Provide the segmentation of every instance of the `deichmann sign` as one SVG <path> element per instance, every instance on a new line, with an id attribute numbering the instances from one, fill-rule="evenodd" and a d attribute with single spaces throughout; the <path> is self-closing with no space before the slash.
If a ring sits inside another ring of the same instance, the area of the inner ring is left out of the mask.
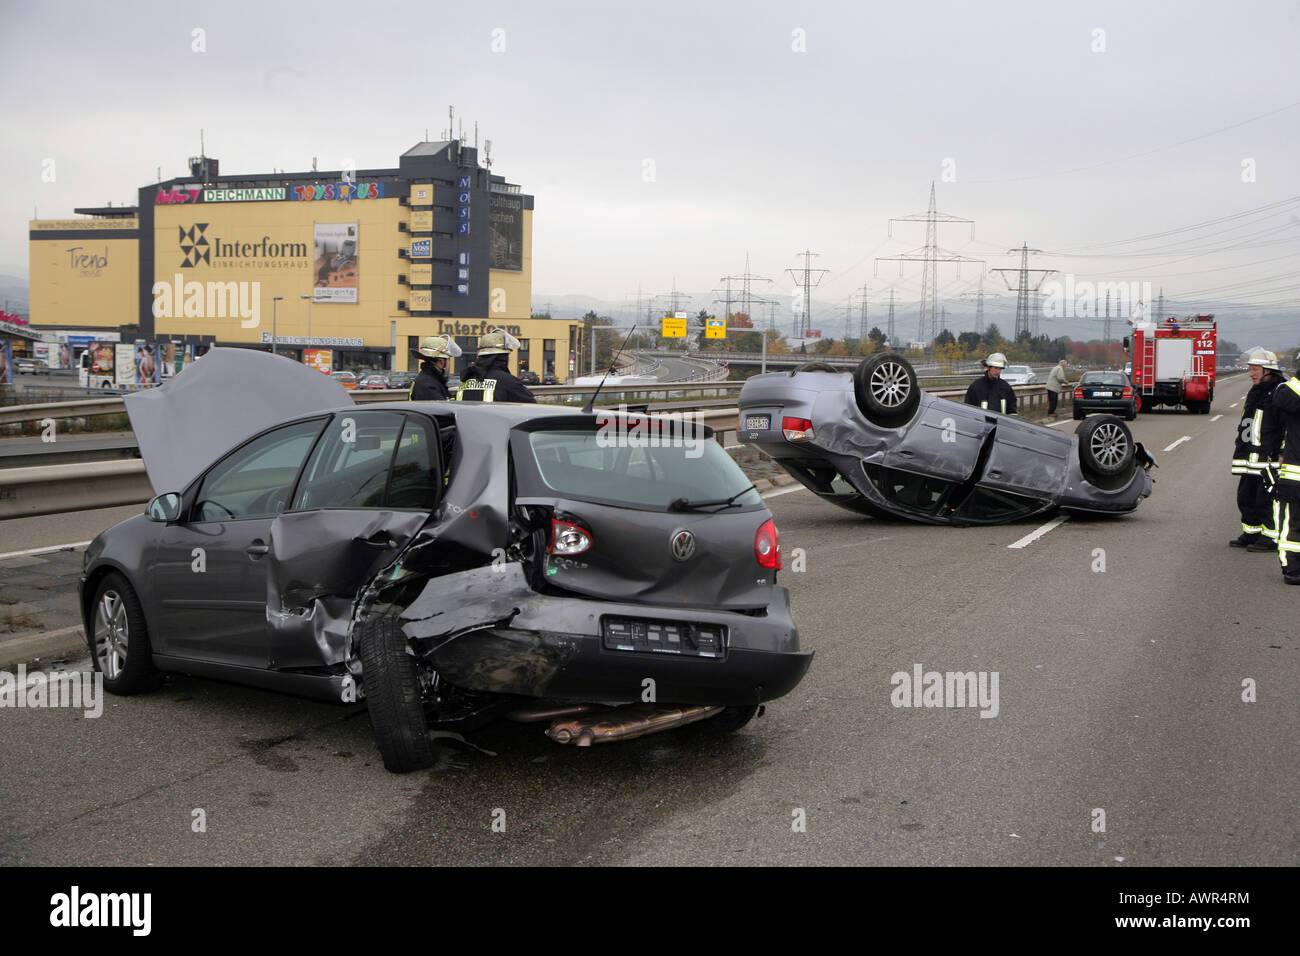
<path id="1" fill-rule="evenodd" d="M 285 187 L 266 187 L 257 188 L 203 189 L 203 202 L 266 201 L 285 200 L 286 192 Z"/>

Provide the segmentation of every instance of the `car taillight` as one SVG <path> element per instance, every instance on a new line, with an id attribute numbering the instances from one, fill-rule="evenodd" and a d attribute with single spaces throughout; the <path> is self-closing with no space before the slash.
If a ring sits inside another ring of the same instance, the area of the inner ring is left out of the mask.
<path id="1" fill-rule="evenodd" d="M 792 417 L 782 417 L 782 428 L 785 439 L 792 442 L 805 442 L 810 441 L 815 437 L 811 421 Z"/>
<path id="2" fill-rule="evenodd" d="M 1080 398 L 1084 397 L 1083 390 L 1081 386 L 1076 386 L 1074 393 L 1074 398 Z"/>
<path id="3" fill-rule="evenodd" d="M 593 544 L 593 538 L 587 530 L 575 524 L 553 518 L 549 553 L 553 555 L 573 555 L 582 553 L 588 550 Z"/>
<path id="4" fill-rule="evenodd" d="M 772 519 L 768 519 L 759 528 L 756 534 L 754 546 L 756 559 L 761 567 L 778 570 L 782 567 L 778 532 Z"/>
<path id="5" fill-rule="evenodd" d="M 1132 397 L 1132 391 L 1131 387 L 1124 387 L 1122 393 L 1121 397 L 1126 399 Z"/>

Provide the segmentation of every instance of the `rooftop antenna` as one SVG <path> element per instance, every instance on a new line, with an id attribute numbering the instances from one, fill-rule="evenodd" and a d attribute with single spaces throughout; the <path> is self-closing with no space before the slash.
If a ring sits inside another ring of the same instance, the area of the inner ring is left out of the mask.
<path id="1" fill-rule="evenodd" d="M 315 172 L 317 171 L 317 157 L 312 157 L 312 171 Z"/>
<path id="2" fill-rule="evenodd" d="M 476 151 L 478 147 L 478 125 L 476 120 L 474 126 L 474 144 Z"/>

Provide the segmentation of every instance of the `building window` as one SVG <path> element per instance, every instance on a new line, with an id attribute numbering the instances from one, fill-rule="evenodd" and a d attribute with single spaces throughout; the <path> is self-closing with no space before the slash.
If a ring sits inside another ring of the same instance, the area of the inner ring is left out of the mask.
<path id="1" fill-rule="evenodd" d="M 555 348 L 556 340 L 547 338 L 544 342 L 544 365 L 543 374 L 550 375 L 556 374 L 555 369 Z"/>
<path id="2" fill-rule="evenodd" d="M 520 346 L 518 350 L 518 370 L 530 369 L 530 340 L 524 339 L 520 341 Z"/>

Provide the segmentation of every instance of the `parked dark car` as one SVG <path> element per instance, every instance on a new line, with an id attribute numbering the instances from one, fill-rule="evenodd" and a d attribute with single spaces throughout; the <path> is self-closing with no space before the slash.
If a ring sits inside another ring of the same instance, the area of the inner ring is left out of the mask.
<path id="1" fill-rule="evenodd" d="M 1148 470 L 1156 463 L 1120 420 L 1112 416 L 1090 417 L 1072 435 L 921 392 L 912 366 L 899 354 L 881 353 L 865 359 L 851 375 L 816 362 L 791 372 L 760 374 L 748 379 L 740 392 L 738 438 L 766 452 L 800 482 L 826 500 L 860 513 L 938 524 L 995 524 L 1040 514 L 1056 509 L 1113 514 L 1133 511 L 1153 486 Z"/>
<path id="2" fill-rule="evenodd" d="M 547 734 L 582 746 L 693 722 L 719 730 L 735 729 L 800 682 L 812 656 L 800 650 L 786 590 L 775 583 L 781 555 L 772 516 L 747 478 L 704 428 L 677 417 L 635 419 L 661 433 L 658 448 L 617 441 L 628 416 L 508 403 L 388 403 L 355 407 L 336 382 L 281 357 L 240 349 L 213 349 L 183 376 L 125 400 L 156 496 L 144 513 L 101 533 L 87 548 L 79 596 L 94 665 L 113 694 L 156 689 L 168 670 L 346 702 L 365 699 L 384 765 L 397 773 L 428 766 L 435 760 L 430 728 L 470 730 L 510 710 L 513 719 L 553 721 Z"/>
<path id="3" fill-rule="evenodd" d="M 416 373 L 409 371 L 391 371 L 387 376 L 388 388 L 399 389 L 409 389 L 416 377 Z"/>
<path id="4" fill-rule="evenodd" d="M 541 381 L 537 373 L 529 370 L 521 370 L 517 376 L 522 383 L 526 385 L 540 385 Z"/>
<path id="5" fill-rule="evenodd" d="M 1141 406 L 1141 399 L 1135 392 L 1127 375 L 1119 371 L 1089 371 L 1084 373 L 1074 388 L 1072 401 L 1074 419 L 1080 420 L 1093 413 L 1100 412 L 1122 415 L 1128 421 L 1134 420 Z"/>
<path id="6" fill-rule="evenodd" d="M 553 374 L 548 374 L 543 377 L 542 385 L 557 385 L 561 384 L 559 378 Z"/>

